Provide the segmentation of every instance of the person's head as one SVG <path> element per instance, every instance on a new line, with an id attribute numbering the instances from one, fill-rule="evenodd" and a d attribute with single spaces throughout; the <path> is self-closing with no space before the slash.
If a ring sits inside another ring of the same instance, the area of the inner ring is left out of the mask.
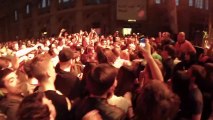
<path id="1" fill-rule="evenodd" d="M 97 52 L 97 58 L 99 63 L 104 63 L 113 64 L 117 58 L 114 53 L 113 53 L 111 49 L 107 48 L 100 48 Z"/>
<path id="2" fill-rule="evenodd" d="M 5 69 L 1 70 L 0 71 L 0 88 L 5 88 L 7 92 L 7 93 L 17 95 L 22 93 L 21 84 L 21 82 L 18 77 L 17 72 L 8 68 Z"/>
<path id="3" fill-rule="evenodd" d="M 54 57 L 58 55 L 59 53 L 57 49 L 52 47 L 53 48 L 50 48 L 48 52 L 50 55 L 50 56 Z"/>
<path id="4" fill-rule="evenodd" d="M 168 32 L 163 32 L 162 35 L 163 39 L 170 39 L 170 33 Z"/>
<path id="5" fill-rule="evenodd" d="M 139 120 L 143 119 L 144 120 L 154 120 L 163 119 L 161 120 L 173 119 L 173 118 L 178 111 L 179 107 L 179 98 L 162 82 L 157 80 L 153 80 L 146 84 L 139 95 L 138 100 L 137 98 L 136 107 L 137 105 L 135 112 Z"/>
<path id="6" fill-rule="evenodd" d="M 170 57 L 173 59 L 175 59 L 176 53 L 175 49 L 173 45 L 167 45 L 165 46 L 164 46 L 162 51 L 161 52 L 161 56 L 164 58 L 162 59 L 166 59 Z"/>
<path id="7" fill-rule="evenodd" d="M 52 101 L 47 98 L 43 92 L 37 92 L 39 93 L 34 93 L 30 95 L 25 97 L 20 104 L 17 113 L 18 120 L 55 120 L 56 115 L 56 111 L 54 105 L 53 106 Z"/>
<path id="8" fill-rule="evenodd" d="M 198 85 L 200 89 L 203 89 L 206 76 L 206 71 L 204 67 L 199 65 L 192 65 L 188 70 L 187 72 L 190 78 L 191 82 L 193 82 Z"/>
<path id="9" fill-rule="evenodd" d="M 47 54 L 42 54 L 44 55 L 39 55 L 32 59 L 28 64 L 25 69 L 27 70 L 27 72 L 28 76 L 33 77 L 35 77 L 40 83 L 44 82 L 48 82 L 46 81 L 53 83 L 55 79 L 56 75 L 55 70 L 53 64 L 50 59 L 50 56 Z"/>
<path id="10" fill-rule="evenodd" d="M 13 50 L 18 51 L 19 49 L 19 45 L 16 41 L 13 45 Z"/>
<path id="11" fill-rule="evenodd" d="M 0 57 L 0 69 L 7 68 L 13 67 L 12 66 L 11 60 L 6 57 Z"/>
<path id="12" fill-rule="evenodd" d="M 207 89 L 210 90 L 211 93 L 213 93 L 213 89 L 212 91 L 213 85 L 213 63 L 206 63 L 205 65 L 206 73 L 207 71 L 206 77 L 206 81 Z"/>
<path id="13" fill-rule="evenodd" d="M 88 76 L 86 83 L 87 88 L 91 95 L 101 96 L 105 94 L 110 95 L 112 95 L 112 91 L 113 93 L 116 85 L 116 84 L 115 80 L 117 75 L 117 69 L 114 67 L 108 64 L 99 64 L 91 70 Z"/>
<path id="14" fill-rule="evenodd" d="M 183 43 L 185 40 L 185 33 L 183 32 L 179 32 L 177 38 L 178 43 Z"/>
<path id="15" fill-rule="evenodd" d="M 59 53 L 58 57 L 59 55 L 59 61 L 65 63 L 69 63 L 73 62 L 74 59 L 78 57 L 78 53 L 77 52 L 72 50 L 69 48 L 63 48 Z"/>

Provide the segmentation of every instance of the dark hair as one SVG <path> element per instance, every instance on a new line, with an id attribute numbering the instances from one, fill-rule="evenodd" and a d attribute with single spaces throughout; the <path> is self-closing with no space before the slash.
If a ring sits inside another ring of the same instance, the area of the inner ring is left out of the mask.
<path id="1" fill-rule="evenodd" d="M 69 60 L 74 58 L 74 52 L 69 48 L 63 48 L 59 53 L 58 57 L 59 57 L 60 62 L 65 62 L 69 61 Z"/>
<path id="2" fill-rule="evenodd" d="M 135 112 L 138 119 L 139 120 L 143 119 L 144 120 L 156 120 L 163 119 L 161 120 L 173 119 L 173 118 L 178 111 L 180 102 L 179 103 L 179 98 L 170 90 L 168 88 L 163 82 L 157 80 L 153 80 L 146 84 L 140 93 L 138 98 L 137 101 L 137 106 Z"/>
<path id="3" fill-rule="evenodd" d="M 213 88 L 212 90 L 213 86 L 213 63 L 206 63 L 205 65 L 206 73 L 207 71 L 206 78 L 206 88 L 208 92 L 213 93 Z"/>
<path id="4" fill-rule="evenodd" d="M 108 64 L 100 64 L 98 65 L 94 68 L 90 72 L 88 76 L 88 78 L 86 82 L 86 85 L 88 90 L 91 94 L 98 95 L 103 95 L 113 84 L 115 80 L 117 73 L 117 69 L 114 67 Z"/>
<path id="5" fill-rule="evenodd" d="M 192 76 L 195 78 L 195 82 L 202 91 L 205 89 L 206 75 L 206 71 L 204 67 L 199 65 L 192 65 L 190 68 L 192 72 Z"/>
<path id="6" fill-rule="evenodd" d="M 5 78 L 3 77 L 5 77 L 9 74 L 13 72 L 13 70 L 8 68 L 0 70 L 0 88 L 4 88 L 5 87 L 3 79 Z"/>
<path id="7" fill-rule="evenodd" d="M 0 69 L 6 68 L 10 65 L 8 64 L 12 61 L 8 58 L 6 57 L 0 57 Z"/>
<path id="8" fill-rule="evenodd" d="M 165 45 L 163 48 L 163 50 L 167 51 L 169 56 L 171 56 L 172 59 L 175 59 L 176 55 L 176 51 L 173 45 Z"/>
<path id="9" fill-rule="evenodd" d="M 115 55 L 112 51 L 112 50 L 108 48 L 103 48 L 105 49 L 99 49 L 97 52 L 97 58 L 99 63 L 106 63 L 110 64 L 114 63 L 117 57 Z"/>
<path id="10" fill-rule="evenodd" d="M 50 118 L 50 113 L 49 109 L 47 105 L 43 104 L 43 101 L 42 101 L 45 96 L 46 95 L 42 92 L 37 92 L 39 93 L 34 93 L 30 95 L 25 97 L 20 104 L 18 109 L 17 114 L 18 120 L 49 120 Z"/>

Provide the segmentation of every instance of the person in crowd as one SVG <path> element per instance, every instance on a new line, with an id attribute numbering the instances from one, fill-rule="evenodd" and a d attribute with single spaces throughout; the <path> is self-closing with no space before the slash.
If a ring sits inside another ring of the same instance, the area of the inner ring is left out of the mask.
<path id="1" fill-rule="evenodd" d="M 138 46 L 139 42 L 139 35 L 134 34 L 126 36 L 116 35 L 98 35 L 93 28 L 90 32 L 80 30 L 79 33 L 68 34 L 66 30 L 62 29 L 59 36 L 48 38 L 49 37 L 27 40 L 27 44 L 23 40 L 0 43 L 0 71 L 11 69 L 15 79 L 17 74 L 19 81 L 25 81 L 25 78 L 18 73 L 28 74 L 28 79 L 22 84 L 17 83 L 20 89 L 18 95 L 21 99 L 28 94 L 32 94 L 32 96 L 37 96 L 35 92 L 39 91 L 43 93 L 40 97 L 38 107 L 43 105 L 47 111 L 46 119 L 64 120 L 69 119 L 77 120 L 84 119 L 88 120 L 93 119 L 101 120 L 110 119 L 134 119 L 138 120 L 143 119 L 155 119 L 159 118 L 166 119 L 173 119 L 179 103 L 177 98 L 168 88 L 171 88 L 180 98 L 180 110 L 174 119 L 201 119 L 205 120 L 211 117 L 212 107 L 211 109 L 212 97 L 212 73 L 211 65 L 213 61 L 212 52 L 212 46 L 208 46 L 199 60 L 197 58 L 200 52 L 195 50 L 192 44 L 187 40 L 184 32 L 178 32 L 176 45 L 172 40 L 169 33 L 164 33 L 154 40 L 149 41 L 146 38 L 145 47 Z M 15 85 L 15 80 L 11 80 L 12 83 L 3 85 L 0 89 L 0 103 L 4 108 L 8 108 L 8 103 L 11 104 L 7 85 Z M 52 101 L 56 111 L 56 117 L 48 117 L 50 113 L 45 104 L 42 104 L 43 98 L 48 101 Z M 27 106 L 23 105 L 21 110 L 23 115 L 32 116 L 34 115 L 22 112 L 31 108 Z M 0 109 L 0 117 L 8 117 L 5 113 L 5 109 Z M 71 108 L 70 99 L 73 104 L 72 113 L 69 113 Z M 164 116 L 159 111 L 159 109 L 165 110 Z M 11 74 L 7 74 L 2 83 L 7 83 L 5 78 Z M 43 111 L 36 113 L 36 115 L 43 115 Z M 27 100 L 26 104 L 36 105 Z M 178 70 L 182 70 L 188 73 L 179 73 Z M 205 79 L 205 68 L 207 72 L 207 76 Z M 169 107 L 176 103 L 173 109 Z M 150 95 L 157 95 L 149 99 Z M 15 106 L 21 102 L 14 102 Z M 168 89 L 165 85 L 164 82 L 167 82 Z M 176 55 L 179 59 L 174 59 Z M 156 116 L 151 115 L 155 112 Z M 159 100 L 157 96 L 161 96 Z M 201 65 L 198 68 L 197 64 Z M 145 106 L 142 109 L 141 105 Z"/>
<path id="2" fill-rule="evenodd" d="M 154 59 L 151 54 L 151 44 L 150 46 L 149 41 L 147 38 L 146 41 L 145 47 L 140 47 L 140 50 L 144 57 L 144 59 L 145 59 L 147 63 L 144 69 L 140 74 L 139 77 L 139 81 L 142 82 L 140 83 L 144 85 L 149 81 L 155 79 L 155 80 L 164 81 L 162 73 L 162 71 L 157 63 Z"/>
<path id="3" fill-rule="evenodd" d="M 173 74 L 173 68 L 174 70 L 176 56 L 175 56 L 176 54 L 175 49 L 173 45 L 165 45 L 163 48 L 162 52 L 161 50 L 161 55 L 163 59 L 162 61 L 164 69 L 164 80 L 167 81 L 170 79 L 171 79 L 171 78 Z"/>
<path id="4" fill-rule="evenodd" d="M 31 60 L 26 69 L 28 74 L 29 75 L 36 78 L 38 80 L 39 84 L 39 91 L 43 91 L 48 99 L 52 100 L 52 102 L 55 107 L 57 115 L 56 116 L 56 120 L 69 120 L 69 112 L 71 109 L 71 104 L 67 97 L 66 97 L 59 91 L 55 88 L 55 84 L 56 75 L 55 70 L 48 54 L 42 54 L 44 55 L 39 55 L 35 57 L 35 58 Z"/>
<path id="5" fill-rule="evenodd" d="M 169 32 L 163 32 L 161 38 L 162 36 L 161 41 L 161 45 L 162 47 L 166 45 L 174 45 L 175 44 L 174 40 L 171 39 L 171 36 Z"/>
<path id="6" fill-rule="evenodd" d="M 45 93 L 41 92 L 36 92 L 38 93 L 30 94 L 30 95 L 25 97 L 20 104 L 17 113 L 17 120 L 55 120 L 56 116 L 56 110 L 51 100 L 48 99 L 45 95 Z"/>
<path id="7" fill-rule="evenodd" d="M 57 74 L 56 77 L 55 85 L 56 89 L 60 91 L 66 96 L 70 99 L 72 99 L 72 100 L 80 96 L 80 80 L 75 72 L 71 70 L 73 66 L 74 67 L 76 68 L 76 66 L 74 62 L 75 54 L 70 48 L 65 48 L 59 52 L 59 58 L 60 62 L 57 64 L 55 69 Z"/>
<path id="8" fill-rule="evenodd" d="M 58 56 L 59 52 L 56 48 L 52 47 L 51 47 L 48 52 L 49 53 L 51 57 L 51 61 L 53 62 L 54 68 L 56 66 L 59 61 L 59 60 Z"/>
<path id="9" fill-rule="evenodd" d="M 2 90 L 5 96 L 0 100 L 0 110 L 5 116 L 6 114 L 6 120 L 17 120 L 16 113 L 18 109 L 18 107 L 23 98 L 23 93 L 26 87 L 23 81 L 20 79 L 21 73 L 19 73 L 15 71 L 8 68 L 4 68 L 6 69 L 0 70 L 0 87 Z"/>
<path id="10" fill-rule="evenodd" d="M 213 113 L 213 88 L 212 90 L 213 86 L 213 63 L 207 63 L 204 65 L 206 72 L 206 78 L 204 82 L 203 80 L 204 84 L 203 89 L 202 93 L 203 93 L 204 104 L 202 116 L 202 120 L 208 119 L 209 120 L 213 119 L 213 116 L 211 116 L 211 113 Z M 211 119 L 209 118 L 212 117 Z"/>
<path id="11" fill-rule="evenodd" d="M 179 120 L 179 119 L 200 120 L 202 115 L 203 107 L 203 96 L 198 85 L 199 83 L 198 81 L 204 80 L 204 75 L 202 72 L 206 73 L 205 72 L 205 71 L 200 72 L 200 66 L 196 65 L 192 65 L 188 70 L 189 71 L 180 71 L 176 72 L 172 79 L 172 86 L 173 90 L 180 98 L 181 102 L 180 106 L 180 110 L 178 114 L 176 119 Z M 199 75 L 199 78 L 195 78 L 198 77 Z"/>
<path id="12" fill-rule="evenodd" d="M 115 88 L 114 85 L 116 83 L 115 79 L 117 74 L 117 69 L 116 69 L 112 66 L 108 64 L 100 64 L 91 70 L 88 76 L 88 78 L 86 82 L 86 87 L 88 90 L 90 95 L 87 97 L 83 99 L 75 105 L 73 109 L 74 111 L 74 116 L 76 120 L 80 120 L 81 119 L 89 112 L 95 109 L 99 111 L 101 117 L 105 120 L 124 120 L 125 118 L 125 112 L 118 108 L 118 107 L 111 105 L 107 103 L 107 99 L 112 96 Z"/>
<path id="13" fill-rule="evenodd" d="M 196 52 L 196 50 L 191 43 L 191 41 L 190 43 L 187 39 L 186 41 L 185 34 L 184 32 L 179 32 L 177 37 L 177 41 L 175 45 L 176 51 L 179 58 L 180 58 L 183 53 L 186 53 L 184 54 L 189 53 L 195 54 Z"/>
<path id="14" fill-rule="evenodd" d="M 173 93 L 167 86 L 167 85 L 160 81 L 156 80 L 152 80 L 144 86 L 142 90 L 140 91 L 139 96 L 137 99 L 136 107 L 135 112 L 135 118 L 133 119 L 140 120 L 160 120 L 158 119 L 165 120 L 172 120 L 175 116 L 179 109 L 179 106 L 180 102 L 178 96 Z"/>

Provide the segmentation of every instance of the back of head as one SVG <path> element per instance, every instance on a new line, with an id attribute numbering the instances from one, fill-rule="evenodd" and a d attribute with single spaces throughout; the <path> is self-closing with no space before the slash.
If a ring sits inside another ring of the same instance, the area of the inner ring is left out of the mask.
<path id="1" fill-rule="evenodd" d="M 208 91 L 209 89 L 209 92 L 213 93 L 213 89 L 212 91 L 213 85 L 213 63 L 206 63 L 205 65 L 206 73 L 207 71 L 206 78 L 206 83 L 207 87 L 206 85 L 207 89 Z"/>
<path id="2" fill-rule="evenodd" d="M 176 71 L 173 76 L 172 79 L 172 87 L 173 91 L 177 94 L 182 98 L 183 94 L 184 96 L 188 94 L 190 82 L 189 78 L 190 80 L 189 74 L 188 76 L 187 72 L 183 71 Z"/>
<path id="3" fill-rule="evenodd" d="M 117 75 L 117 69 L 112 66 L 108 64 L 100 64 L 98 65 L 90 71 L 88 78 L 86 82 L 87 88 L 89 90 L 90 94 L 91 94 L 95 95 L 100 96 L 106 93 L 109 89 L 114 83 L 115 79 Z"/>
<path id="4" fill-rule="evenodd" d="M 49 73 L 49 67 L 53 67 L 54 66 L 50 66 L 51 62 L 50 60 L 50 56 L 49 56 L 46 54 L 42 55 L 39 55 L 37 56 L 33 59 L 28 64 L 25 68 L 26 71 L 27 69 L 27 72 L 28 76 L 35 77 L 37 79 L 38 79 L 39 82 L 41 82 L 45 80 L 50 77 L 47 73 L 48 71 Z"/>
<path id="5" fill-rule="evenodd" d="M 173 45 L 168 45 L 164 46 L 163 50 L 167 51 L 169 56 L 173 59 L 175 59 L 176 55 L 176 51 Z"/>
<path id="6" fill-rule="evenodd" d="M 112 51 L 111 49 L 107 48 L 101 48 L 103 49 L 99 49 L 97 52 L 97 56 L 99 64 L 100 63 L 104 63 L 113 64 L 115 61 L 117 57 L 115 55 Z"/>
<path id="7" fill-rule="evenodd" d="M 49 109 L 47 105 L 43 104 L 43 98 L 46 96 L 44 95 L 46 94 L 38 92 L 40 93 L 35 93 L 25 97 L 22 101 L 19 106 L 19 108 L 17 112 L 18 120 L 50 120 L 50 113 Z"/>
<path id="8" fill-rule="evenodd" d="M 163 120 L 172 119 L 175 115 L 177 112 L 179 108 L 179 100 L 177 96 L 170 90 L 168 88 L 163 82 L 155 80 L 153 80 L 146 84 L 139 95 L 139 96 L 137 100 L 137 105 L 135 113 L 138 118 L 138 119 L 149 120 L 159 120 L 159 118 Z"/>
<path id="9" fill-rule="evenodd" d="M 190 69 L 192 73 L 191 72 L 192 76 L 190 76 L 195 78 L 195 82 L 202 91 L 205 89 L 206 75 L 206 71 L 204 67 L 199 65 L 192 65 L 190 68 Z"/>
<path id="10" fill-rule="evenodd" d="M 64 48 L 59 52 L 59 56 L 58 54 L 60 62 L 66 62 L 77 57 L 78 55 L 78 53 L 74 51 L 69 48 Z"/>

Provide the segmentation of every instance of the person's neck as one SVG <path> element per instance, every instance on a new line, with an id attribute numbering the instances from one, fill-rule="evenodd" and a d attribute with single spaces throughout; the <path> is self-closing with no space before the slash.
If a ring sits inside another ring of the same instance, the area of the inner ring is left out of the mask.
<path id="1" fill-rule="evenodd" d="M 185 40 L 181 42 L 178 42 L 179 45 L 180 43 L 180 45 L 184 43 L 185 43 L 186 40 Z"/>
<path id="2" fill-rule="evenodd" d="M 66 70 L 66 69 L 71 67 L 71 64 L 69 63 L 64 62 L 60 62 L 60 69 L 65 70 Z"/>
<path id="3" fill-rule="evenodd" d="M 43 83 L 41 86 L 42 91 L 52 90 L 56 90 L 54 83 L 46 82 L 47 83 Z"/>

